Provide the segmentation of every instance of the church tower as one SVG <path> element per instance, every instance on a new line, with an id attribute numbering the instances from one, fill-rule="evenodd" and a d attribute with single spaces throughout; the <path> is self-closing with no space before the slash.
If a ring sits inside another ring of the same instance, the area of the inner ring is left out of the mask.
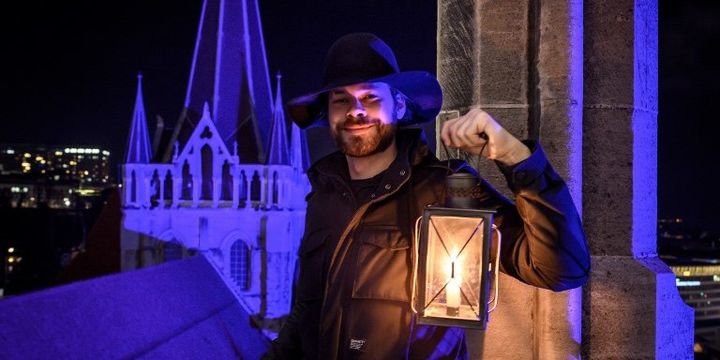
<path id="1" fill-rule="evenodd" d="M 240 159 L 246 163 L 265 163 L 267 144 L 271 129 L 272 105 L 272 95 L 268 71 L 264 41 L 257 0 L 204 0 L 203 3 L 184 105 L 171 139 L 167 142 L 162 160 L 170 161 L 175 141 L 184 146 L 201 115 L 203 104 L 208 102 L 221 139 L 230 147 L 237 140 Z"/>
<path id="2" fill-rule="evenodd" d="M 308 153 L 303 134 L 294 125 L 290 141 L 283 108 L 279 74 L 275 99 L 271 96 L 258 10 L 256 0 L 205 0 L 183 114 L 162 162 L 153 163 L 140 81 L 128 142 L 126 162 L 123 166 L 123 225 L 121 238 L 122 270 L 132 270 L 194 255 L 207 257 L 246 310 L 271 337 L 273 324 L 287 315 L 290 309 L 297 250 L 304 230 L 305 196 L 310 189 L 306 174 Z"/>

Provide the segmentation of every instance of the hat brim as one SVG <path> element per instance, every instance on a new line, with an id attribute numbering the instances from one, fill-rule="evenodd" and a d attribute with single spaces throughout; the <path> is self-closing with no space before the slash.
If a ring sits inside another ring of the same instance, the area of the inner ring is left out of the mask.
<path id="1" fill-rule="evenodd" d="M 337 82 L 305 95 L 294 98 L 287 103 L 286 109 L 292 120 L 302 129 L 319 126 L 327 126 L 327 100 L 324 96 L 328 91 L 340 87 L 359 83 L 378 82 L 385 83 L 403 93 L 412 103 L 412 115 L 408 118 L 403 118 L 398 122 L 398 126 L 406 126 L 424 123 L 434 120 L 442 106 L 442 90 L 435 76 L 427 72 L 421 71 L 406 71 L 371 79 L 355 79 Z"/>

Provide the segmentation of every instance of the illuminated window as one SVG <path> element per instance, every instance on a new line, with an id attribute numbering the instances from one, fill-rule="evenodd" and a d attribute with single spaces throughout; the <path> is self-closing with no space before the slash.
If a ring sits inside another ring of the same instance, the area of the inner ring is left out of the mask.
<path id="1" fill-rule="evenodd" d="M 244 241 L 238 240 L 231 246 L 230 253 L 230 274 L 235 284 L 243 290 L 250 290 L 250 249 Z"/>

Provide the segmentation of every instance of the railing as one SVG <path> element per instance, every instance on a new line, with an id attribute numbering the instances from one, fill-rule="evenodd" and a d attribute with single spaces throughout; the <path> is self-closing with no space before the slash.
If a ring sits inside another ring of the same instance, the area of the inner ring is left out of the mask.
<path id="1" fill-rule="evenodd" d="M 193 171 L 189 166 L 176 164 L 125 164 L 123 169 L 124 208 L 166 209 L 184 207 L 279 209 L 305 208 L 304 196 L 309 190 L 309 185 L 304 173 L 288 165 L 228 164 L 214 168 L 211 176 L 203 176 L 202 171 Z"/>

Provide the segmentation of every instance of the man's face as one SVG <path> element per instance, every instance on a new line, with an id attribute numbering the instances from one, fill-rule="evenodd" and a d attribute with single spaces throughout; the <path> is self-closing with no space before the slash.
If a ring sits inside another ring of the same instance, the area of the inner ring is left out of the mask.
<path id="1" fill-rule="evenodd" d="M 397 119 L 404 114 L 405 104 L 403 99 L 399 95 L 394 98 L 389 86 L 384 83 L 361 83 L 333 89 L 329 92 L 328 103 L 328 119 L 332 136 L 343 153 L 353 157 L 360 157 L 372 155 L 385 150 L 394 142 Z"/>

